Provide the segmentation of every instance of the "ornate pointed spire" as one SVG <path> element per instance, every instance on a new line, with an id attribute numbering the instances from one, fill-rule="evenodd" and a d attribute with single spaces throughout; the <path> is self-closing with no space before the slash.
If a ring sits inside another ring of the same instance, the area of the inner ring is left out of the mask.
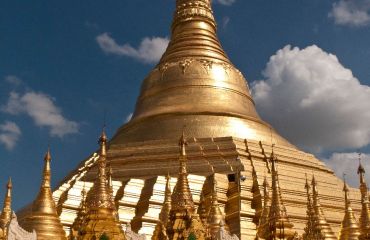
<path id="1" fill-rule="evenodd" d="M 171 204 L 171 197 L 172 193 L 171 189 L 170 180 L 171 179 L 169 175 L 167 175 L 166 178 L 166 184 L 165 193 L 164 204 L 161 211 L 159 218 L 163 223 L 166 227 L 168 225 L 170 214 L 172 202 Z"/>
<path id="2" fill-rule="evenodd" d="M 354 215 L 354 213 L 351 207 L 349 196 L 349 191 L 348 187 L 346 183 L 345 176 L 344 179 L 344 185 L 343 190 L 345 197 L 345 215 L 343 220 L 342 223 L 339 240 L 355 240 L 359 239 L 360 231 L 357 221 Z"/>
<path id="3" fill-rule="evenodd" d="M 365 170 L 361 163 L 361 153 L 359 153 L 359 165 L 358 170 L 357 172 L 360 178 L 360 182 L 361 202 L 362 206 L 360 220 L 359 218 L 360 230 L 361 234 L 359 238 L 360 240 L 365 239 L 370 239 L 370 210 L 369 203 L 368 188 L 365 179 Z"/>
<path id="4" fill-rule="evenodd" d="M 259 225 L 257 230 L 257 234 L 259 238 L 266 239 L 269 235 L 269 213 L 271 205 L 271 201 L 269 189 L 270 187 L 267 180 L 267 179 L 266 175 L 264 178 L 263 187 L 264 194 L 263 207 L 261 215 L 259 222 Z"/>
<path id="5" fill-rule="evenodd" d="M 104 235 L 110 239 L 117 240 L 125 240 L 125 236 L 117 217 L 115 204 L 114 203 L 112 194 L 107 177 L 107 172 L 106 168 L 107 162 L 107 138 L 104 127 L 98 142 L 100 146 L 99 154 L 99 158 L 97 162 L 98 168 L 98 176 L 96 177 L 87 202 L 88 211 L 86 215 L 85 220 L 81 228 L 80 240 L 88 240 L 96 238 L 97 239 Z"/>
<path id="6" fill-rule="evenodd" d="M 179 165 L 180 163 L 178 178 L 171 199 L 172 203 L 172 207 L 170 213 L 170 222 L 167 231 L 169 238 L 175 240 L 182 239 L 193 231 L 197 231 L 203 235 L 204 233 L 199 215 L 195 213 L 195 207 L 189 185 L 188 181 L 186 149 L 187 143 L 184 132 L 183 133 L 179 141 Z"/>
<path id="7" fill-rule="evenodd" d="M 184 131 L 179 141 L 180 156 L 179 157 L 179 166 L 180 164 L 178 178 L 174 191 L 172 195 L 172 210 L 177 212 L 181 212 L 185 211 L 186 212 L 193 213 L 195 209 L 193 200 L 188 181 L 187 164 L 186 150 L 187 142 Z"/>
<path id="8" fill-rule="evenodd" d="M 304 240 L 319 239 L 323 239 L 321 238 L 317 238 L 316 235 L 317 232 L 315 230 L 315 212 L 313 206 L 310 190 L 310 186 L 308 182 L 307 175 L 306 173 L 306 182 L 305 186 L 307 197 L 307 221 L 306 226 L 304 230 L 306 232 L 303 234 L 303 238 Z"/>
<path id="9" fill-rule="evenodd" d="M 217 183 L 216 178 L 214 172 L 212 175 L 212 186 L 213 184 L 212 192 L 212 196 L 210 209 L 208 214 L 207 223 L 211 236 L 215 237 L 218 232 L 219 232 L 221 223 L 226 221 L 225 220 L 224 216 L 220 208 L 218 203 L 217 192 Z"/>
<path id="10" fill-rule="evenodd" d="M 314 228 L 316 233 L 316 237 L 320 237 L 324 239 L 337 239 L 335 235 L 327 221 L 321 206 L 319 197 L 319 193 L 317 187 L 317 182 L 315 177 L 313 174 L 311 185 L 312 183 L 312 202 L 314 213 L 315 224 Z"/>
<path id="11" fill-rule="evenodd" d="M 30 231 L 36 230 L 38 240 L 54 239 L 57 240 L 66 240 L 65 232 L 62 225 L 59 217 L 57 211 L 55 203 L 53 199 L 51 188 L 51 157 L 50 148 L 48 148 L 44 158 L 44 164 L 42 181 L 39 193 L 32 205 L 32 209 L 29 215 L 25 218 L 21 220 L 21 224 L 26 230 Z"/>
<path id="12" fill-rule="evenodd" d="M 270 159 L 272 171 L 271 173 L 272 177 L 272 194 L 271 205 L 269 213 L 269 227 L 270 233 L 269 239 L 290 239 L 294 237 L 295 233 L 293 230 L 294 225 L 290 222 L 288 217 L 287 212 L 282 200 L 281 192 L 279 184 L 278 173 L 276 166 L 277 158 L 274 153 L 274 147 L 273 145 Z"/>
<path id="13" fill-rule="evenodd" d="M 7 189 L 6 194 L 4 200 L 3 208 L 0 217 L 0 228 L 4 230 L 5 234 L 6 232 L 6 230 L 5 230 L 11 219 L 12 215 L 11 202 L 12 204 L 12 182 L 10 177 L 6 186 Z"/>

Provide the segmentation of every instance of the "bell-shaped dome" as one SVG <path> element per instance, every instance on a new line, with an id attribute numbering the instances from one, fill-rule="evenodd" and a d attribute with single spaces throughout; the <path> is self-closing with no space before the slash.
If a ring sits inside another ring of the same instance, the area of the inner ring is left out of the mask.
<path id="1" fill-rule="evenodd" d="M 233 66 L 221 46 L 216 33 L 216 24 L 212 10 L 210 0 L 177 0 L 173 23 L 171 40 L 159 63 L 144 81 L 141 88 L 141 93 L 136 104 L 136 108 L 131 121 L 119 129 L 112 141 L 113 144 L 151 140 L 170 139 L 175 139 L 181 134 L 182 128 L 186 127 L 187 135 L 198 138 L 219 137 L 230 136 L 270 142 L 273 138 L 275 143 L 291 146 L 288 142 L 277 134 L 268 124 L 261 120 L 257 112 L 246 80 L 240 71 Z"/>

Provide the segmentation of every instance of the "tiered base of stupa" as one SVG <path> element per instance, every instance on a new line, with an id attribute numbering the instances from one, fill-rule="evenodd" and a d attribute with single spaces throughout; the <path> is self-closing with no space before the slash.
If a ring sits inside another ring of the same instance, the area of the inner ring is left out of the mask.
<path id="1" fill-rule="evenodd" d="M 271 143 L 252 141 L 229 137 L 217 138 L 188 139 L 189 145 L 187 149 L 189 181 L 195 203 L 199 204 L 200 196 L 202 192 L 206 198 L 206 204 L 210 202 L 211 193 L 210 186 L 211 164 L 215 170 L 218 184 L 217 191 L 219 201 L 226 216 L 226 223 L 229 227 L 231 232 L 237 234 L 243 239 L 254 239 L 260 213 L 262 209 L 263 189 L 262 185 L 265 175 L 270 180 L 271 176 L 269 172 L 270 164 L 268 160 L 271 154 Z M 172 177 L 172 189 L 175 185 L 178 168 L 178 146 L 176 140 L 168 141 L 151 141 L 132 143 L 125 145 L 112 145 L 108 152 L 109 163 L 113 170 L 115 202 L 118 208 L 119 217 L 122 225 L 130 223 L 133 231 L 147 235 L 148 240 L 155 229 L 163 203 L 166 181 L 165 177 L 169 171 Z M 275 145 L 274 151 L 278 161 L 279 180 L 283 199 L 290 220 L 294 225 L 294 229 L 300 236 L 303 232 L 306 222 L 307 197 L 305 188 L 305 173 L 310 178 L 313 173 L 317 181 L 320 200 L 326 218 L 335 233 L 339 232 L 344 213 L 344 196 L 342 191 L 343 183 L 325 164 L 311 155 L 290 147 Z M 94 178 L 97 169 L 91 167 L 97 158 L 96 154 L 85 161 L 63 181 L 54 193 L 61 219 L 67 233 L 69 233 L 69 227 L 75 219 L 81 199 L 80 193 L 84 183 L 87 188 L 92 185 L 89 181 Z M 354 211 L 359 214 L 361 208 L 360 201 L 360 192 L 356 189 L 351 189 L 350 194 Z M 242 180 L 238 181 L 239 171 Z"/>

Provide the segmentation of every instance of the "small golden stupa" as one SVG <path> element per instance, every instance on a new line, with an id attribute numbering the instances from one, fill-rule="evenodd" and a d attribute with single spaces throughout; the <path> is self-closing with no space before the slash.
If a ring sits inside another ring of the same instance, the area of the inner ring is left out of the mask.
<path id="1" fill-rule="evenodd" d="M 312 181 L 312 196 L 313 202 L 312 200 L 313 214 L 314 224 L 313 228 L 315 237 L 320 237 L 324 239 L 328 239 L 332 240 L 337 239 L 329 224 L 328 224 L 325 216 L 322 209 L 319 197 L 319 193 L 317 187 L 317 183 L 314 175 L 313 174 Z"/>
<path id="2" fill-rule="evenodd" d="M 342 222 L 342 226 L 339 237 L 340 240 L 358 240 L 360 235 L 360 230 L 356 219 L 353 212 L 349 198 L 349 190 L 347 185 L 345 181 L 344 180 L 344 185 L 343 190 L 345 197 L 345 213 L 344 218 Z"/>
<path id="3" fill-rule="evenodd" d="M 25 217 L 22 218 L 19 223 L 26 230 L 30 232 L 34 230 L 36 231 L 37 237 L 38 240 L 66 240 L 66 233 L 63 229 L 61 222 L 57 213 L 56 206 L 52 194 L 50 182 L 51 180 L 51 166 L 50 168 L 51 156 L 49 148 L 44 158 L 44 166 L 42 182 L 38 195 L 32 204 L 31 207 Z"/>
<path id="4" fill-rule="evenodd" d="M 113 199 L 111 188 L 108 183 L 106 168 L 106 151 L 107 137 L 104 129 L 99 139 L 100 149 L 98 164 L 98 174 L 95 179 L 90 195 L 87 202 L 87 214 L 81 212 L 80 215 L 85 214 L 84 218 L 81 222 L 79 228 L 78 240 L 108 239 L 111 240 L 126 240 L 125 235 L 119 222 L 116 215 L 115 205 Z M 81 208 L 82 212 L 83 208 Z"/>

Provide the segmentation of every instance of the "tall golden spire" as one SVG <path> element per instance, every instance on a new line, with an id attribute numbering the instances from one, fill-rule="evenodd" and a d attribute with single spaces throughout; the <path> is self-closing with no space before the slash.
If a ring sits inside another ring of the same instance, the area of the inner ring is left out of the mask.
<path id="1" fill-rule="evenodd" d="M 258 237 L 263 239 L 267 239 L 269 235 L 269 213 L 271 205 L 271 200 L 269 190 L 270 187 L 267 181 L 267 179 L 265 175 L 263 185 L 264 193 L 263 208 L 259 222 L 257 233 Z"/>
<path id="2" fill-rule="evenodd" d="M 361 234 L 359 238 L 360 240 L 365 239 L 370 239 L 370 212 L 369 203 L 368 188 L 365 179 L 365 170 L 361 163 L 361 154 L 359 154 L 359 165 L 358 170 L 357 172 L 360 178 L 360 182 L 361 202 L 362 206 L 360 220 L 359 218 L 360 230 Z"/>
<path id="3" fill-rule="evenodd" d="M 268 239 L 291 239 L 294 237 L 295 233 L 293 230 L 294 225 L 290 222 L 288 217 L 287 212 L 282 200 L 280 187 L 279 185 L 278 172 L 276 166 L 277 157 L 274 154 L 274 150 L 272 149 L 271 159 L 270 157 L 272 172 L 271 170 L 272 180 L 272 196 L 271 205 L 269 213 L 269 225 L 270 235 Z"/>
<path id="4" fill-rule="evenodd" d="M 195 207 L 189 185 L 188 181 L 186 149 L 187 143 L 184 132 L 183 132 L 181 137 L 179 141 L 179 164 L 180 162 L 179 172 L 176 185 L 175 186 L 171 201 L 172 201 L 172 205 L 170 213 L 170 220 L 169 225 L 167 231 L 168 237 L 173 240 L 187 239 L 191 236 L 196 237 L 196 239 L 204 239 L 205 234 L 205 230 L 201 221 L 198 214 L 195 213 Z"/>
<path id="5" fill-rule="evenodd" d="M 312 185 L 313 205 L 315 221 L 315 229 L 320 236 L 324 239 L 333 239 L 331 240 L 337 239 L 329 224 L 328 224 L 322 209 L 319 198 L 319 193 L 317 187 L 317 182 L 314 175 L 313 174 L 312 181 Z"/>
<path id="6" fill-rule="evenodd" d="M 304 230 L 305 232 L 303 235 L 303 239 L 306 240 L 318 239 L 322 239 L 322 236 L 316 236 L 321 233 L 316 231 L 316 224 L 315 213 L 312 201 L 310 190 L 310 186 L 308 182 L 307 175 L 306 176 L 306 182 L 305 186 L 307 197 L 307 221 L 306 226 Z"/>
<path id="7" fill-rule="evenodd" d="M 7 189 L 6 194 L 4 200 L 3 208 L 0 217 L 0 228 L 4 230 L 4 233 L 6 233 L 6 229 L 11 219 L 12 213 L 11 205 L 12 201 L 12 182 L 10 177 L 6 186 Z"/>
<path id="8" fill-rule="evenodd" d="M 143 82 L 140 95 L 137 101 L 135 110 L 131 121 L 118 130 L 111 143 L 116 144 L 151 140 L 174 139 L 181 134 L 180 130 L 177 126 L 186 125 L 195 138 L 223 137 L 230 136 L 267 142 L 271 142 L 270 133 L 270 126 L 261 120 L 257 112 L 246 80 L 239 70 L 234 67 L 222 48 L 216 33 L 216 25 L 210 0 L 176 0 L 176 9 L 174 13 L 171 38 L 167 48 L 159 63 Z M 275 142 L 287 146 L 292 146 L 274 131 L 273 132 Z"/>
<path id="9" fill-rule="evenodd" d="M 214 172 L 212 175 L 212 183 L 213 187 L 212 192 L 212 196 L 210 209 L 208 215 L 207 221 L 208 225 L 207 226 L 212 237 L 213 236 L 214 237 L 219 232 L 221 224 L 225 222 L 225 219 L 223 214 L 218 203 L 217 192 L 217 183 L 216 178 Z"/>
<path id="10" fill-rule="evenodd" d="M 44 165 L 42 183 L 38 195 L 32 204 L 32 208 L 30 214 L 26 218 L 22 219 L 21 224 L 26 230 L 31 231 L 35 230 L 37 234 L 37 240 L 48 240 L 52 239 L 59 240 L 66 240 L 66 234 L 59 218 L 53 198 L 51 188 L 51 165 L 50 167 L 51 158 L 50 149 L 48 149 L 45 155 L 44 160 Z"/>
<path id="11" fill-rule="evenodd" d="M 187 175 L 188 177 L 187 168 L 187 161 L 186 150 L 187 142 L 185 137 L 184 131 L 179 141 L 179 148 L 180 152 L 179 163 L 180 164 L 179 171 L 178 179 L 173 192 L 172 197 L 172 207 L 171 211 L 178 212 L 189 212 L 190 214 L 194 212 L 195 208 L 191 191 L 189 185 Z"/>
<path id="12" fill-rule="evenodd" d="M 356 219 L 354 215 L 354 213 L 351 207 L 349 197 L 349 190 L 346 183 L 345 178 L 344 179 L 344 185 L 343 189 L 345 197 L 345 215 L 343 220 L 342 223 L 339 240 L 355 240 L 359 239 L 360 234 L 360 230 Z"/>
<path id="13" fill-rule="evenodd" d="M 111 190 L 108 182 L 106 169 L 107 153 L 107 137 L 104 128 L 99 139 L 100 149 L 99 154 L 99 158 L 97 162 L 98 166 L 98 175 L 91 190 L 92 191 L 87 203 L 88 211 L 86 215 L 85 220 L 81 228 L 81 233 L 78 239 L 83 240 L 99 239 L 100 237 L 105 236 L 111 240 L 125 240 L 125 235 L 116 216 L 116 211 Z"/>

